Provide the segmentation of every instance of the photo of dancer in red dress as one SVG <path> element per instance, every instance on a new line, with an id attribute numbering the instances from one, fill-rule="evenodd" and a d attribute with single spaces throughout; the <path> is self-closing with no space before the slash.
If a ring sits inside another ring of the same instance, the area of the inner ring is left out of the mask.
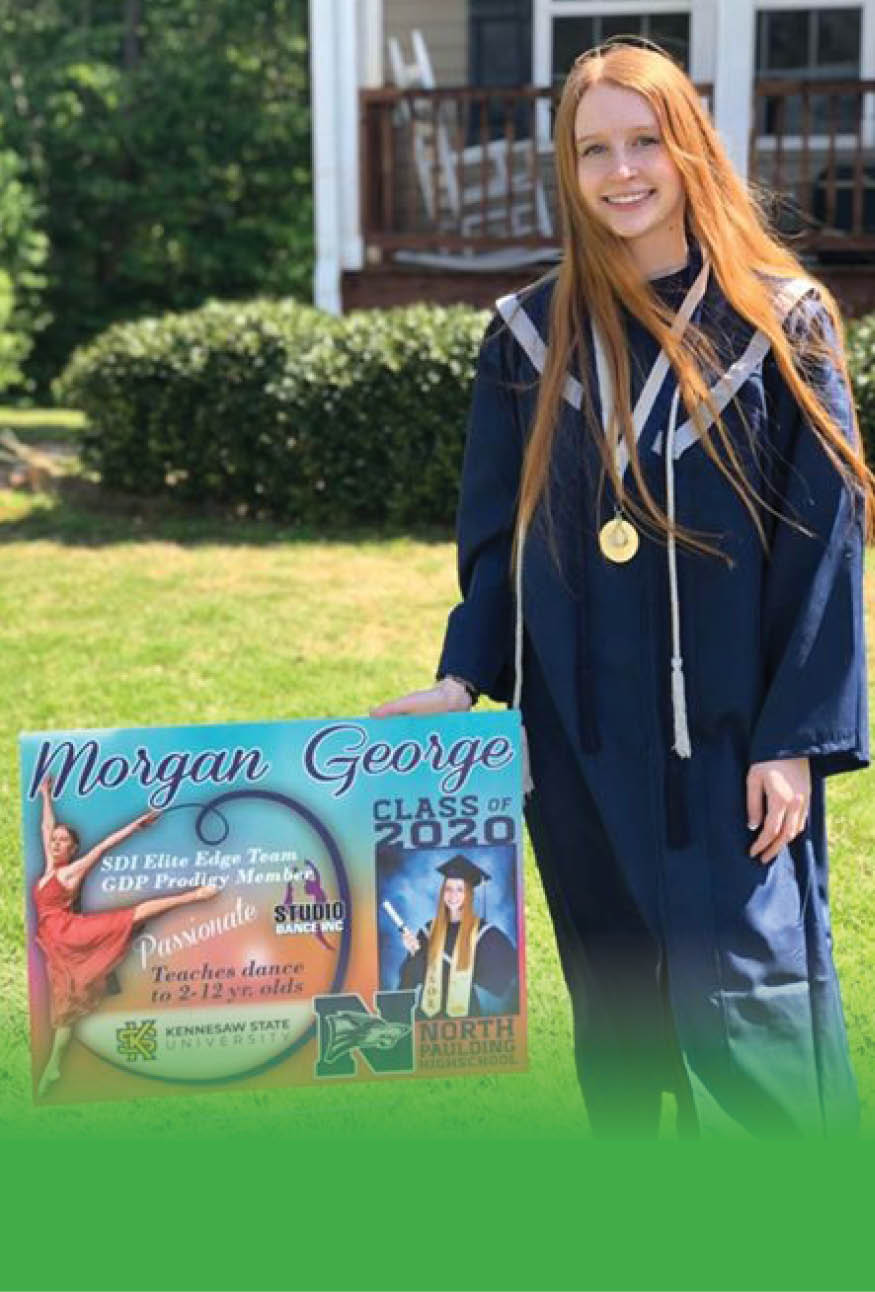
<path id="1" fill-rule="evenodd" d="M 81 842 L 75 829 L 54 820 L 51 777 L 41 783 L 44 871 L 33 890 L 37 919 L 36 940 L 44 955 L 50 991 L 51 1020 L 54 1031 L 52 1049 L 37 1090 L 41 1096 L 60 1075 L 60 1060 L 72 1036 L 74 1021 L 92 1012 L 106 992 L 108 975 L 127 953 L 134 930 L 147 920 L 185 903 L 207 900 L 220 891 L 215 886 L 201 886 L 173 896 L 144 900 L 132 906 L 85 914 L 71 911 L 85 877 L 108 850 L 158 819 L 160 812 L 152 809 L 112 833 L 80 857 L 75 857 Z"/>

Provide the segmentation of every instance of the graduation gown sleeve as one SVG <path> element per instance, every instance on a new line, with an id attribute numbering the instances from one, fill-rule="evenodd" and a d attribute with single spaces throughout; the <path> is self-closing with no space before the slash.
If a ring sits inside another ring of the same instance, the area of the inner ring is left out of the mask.
<path id="1" fill-rule="evenodd" d="M 400 967 L 399 973 L 398 990 L 414 989 L 423 983 L 426 974 L 429 930 L 421 927 L 417 933 L 419 940 L 419 948 L 414 955 L 407 954 Z"/>
<path id="2" fill-rule="evenodd" d="M 437 676 L 455 673 L 498 701 L 507 701 L 512 697 L 514 612 L 510 566 L 522 456 L 522 434 L 519 399 L 509 385 L 509 350 L 514 341 L 497 313 L 489 323 L 480 348 L 468 426 L 457 520 L 459 582 L 463 599 L 450 614 Z"/>
<path id="3" fill-rule="evenodd" d="M 808 533 L 778 518 L 763 587 L 762 611 L 765 693 L 752 738 L 750 762 L 809 756 L 813 769 L 823 775 L 868 766 L 868 735 L 862 579 L 863 531 L 861 500 L 851 494 L 804 418 L 772 359 L 765 375 L 769 403 L 776 505 L 781 517 L 794 518 Z M 820 398 L 848 440 L 853 434 L 850 396 L 838 370 L 818 360 L 816 378 Z M 830 334 L 829 316 L 816 299 L 805 297 L 788 327 L 795 333 Z"/>
<path id="4" fill-rule="evenodd" d="M 504 933 L 494 925 L 490 925 L 482 932 L 477 945 L 474 975 L 474 983 L 492 994 L 499 996 L 504 995 L 514 982 L 517 969 L 517 956 L 513 945 Z"/>

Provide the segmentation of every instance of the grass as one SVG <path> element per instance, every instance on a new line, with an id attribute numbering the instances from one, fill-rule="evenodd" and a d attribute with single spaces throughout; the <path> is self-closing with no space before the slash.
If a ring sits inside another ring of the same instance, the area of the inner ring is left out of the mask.
<path id="1" fill-rule="evenodd" d="M 0 1118 L 17 1124 L 30 1097 L 15 737 L 18 730 L 237 721 L 365 712 L 376 701 L 423 683 L 433 675 L 443 620 L 455 597 L 453 549 L 446 535 L 434 541 L 405 538 L 314 541 L 263 524 L 226 524 L 206 517 L 101 515 L 50 499 L 0 492 L 0 621 L 3 625 L 4 675 L 15 682 L 0 693 L 3 739 L 0 754 L 0 857 L 0 989 L 6 1013 L 0 1032 Z M 530 857 L 528 863 L 530 989 L 537 995 L 530 1040 L 537 1082 L 511 1077 L 477 1078 L 492 1089 L 493 1132 L 508 1133 L 523 1116 L 532 1129 L 560 1115 L 572 1131 L 586 1125 L 572 1069 L 568 1013 L 543 899 Z M 338 1129 L 365 1121 L 397 1131 L 400 1105 L 420 1129 L 440 1129 L 455 1098 L 456 1080 L 417 1082 L 415 1098 L 400 1098 L 398 1083 L 158 1100 L 147 1117 L 148 1125 L 231 1127 L 249 1119 L 263 1128 L 265 1115 L 307 1111 Z M 129 1126 L 144 1115 L 123 1103 L 51 1111 L 53 1125 Z M 482 1109 L 472 1100 L 469 1121 L 483 1131 Z M 544 1081 L 552 1094 L 547 1102 L 540 1093 Z"/>
<path id="2" fill-rule="evenodd" d="M 200 1126 L 238 1131 L 295 1113 L 340 1130 L 365 1123 L 397 1131 L 411 1117 L 419 1129 L 439 1131 L 450 1116 L 456 1129 L 475 1128 L 479 1134 L 584 1134 L 585 1121 L 572 1067 L 569 1013 L 541 888 L 530 852 L 526 862 L 531 1079 L 510 1076 L 379 1084 L 155 1100 L 147 1115 L 125 1103 L 29 1112 L 29 1060 L 19 841 L 16 732 L 30 729 L 224 722 L 363 712 L 375 701 L 422 684 L 432 676 L 446 613 L 455 598 L 453 549 L 447 535 L 423 539 L 353 535 L 321 541 L 273 526 L 133 508 L 96 512 L 69 501 L 0 492 L 0 621 L 3 635 L 2 742 L 0 749 L 0 1069 L 0 1123 L 58 1132 L 88 1124 L 109 1131 Z M 853 1052 L 861 1080 L 866 1126 L 875 1129 L 875 919 L 875 816 L 871 774 L 841 778 L 830 786 L 834 926 Z M 457 1100 L 458 1083 L 489 1087 L 489 1100 Z M 869 641 L 875 640 L 875 577 L 868 575 Z"/>

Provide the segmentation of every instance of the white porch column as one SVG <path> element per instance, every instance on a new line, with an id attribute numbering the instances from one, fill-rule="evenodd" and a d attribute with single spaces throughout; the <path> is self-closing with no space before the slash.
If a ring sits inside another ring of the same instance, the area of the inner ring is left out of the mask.
<path id="1" fill-rule="evenodd" d="M 341 311 L 340 277 L 343 269 L 361 269 L 365 258 L 361 232 L 358 97 L 359 85 L 379 85 L 382 81 L 383 0 L 320 0 L 309 5 L 314 213 L 316 260 L 314 275 L 314 302 L 318 307 L 339 315 Z"/>
<path id="2" fill-rule="evenodd" d="M 714 28 L 715 34 L 714 121 L 732 162 L 742 176 L 747 176 L 749 143 L 752 124 L 755 59 L 755 22 L 756 0 L 717 0 Z"/>
<path id="3" fill-rule="evenodd" d="M 316 261 L 314 272 L 314 302 L 317 307 L 335 314 L 341 313 L 340 288 L 341 251 L 340 200 L 342 180 L 338 167 L 340 118 L 340 61 L 338 57 L 338 7 L 335 0 L 320 0 L 309 5 L 312 136 L 312 164 Z"/>
<path id="4" fill-rule="evenodd" d="M 358 14 L 359 22 L 359 37 L 361 56 L 361 63 L 359 71 L 359 83 L 362 87 L 379 88 L 383 83 L 384 23 L 383 8 L 383 0 L 359 0 Z"/>
<path id="5" fill-rule="evenodd" d="M 358 25 L 361 15 L 359 0 L 334 0 L 339 11 L 338 40 L 338 170 L 341 177 L 341 192 L 343 199 L 340 206 L 341 264 L 343 269 L 361 269 L 364 262 L 364 251 L 361 232 L 358 99 L 361 68 L 362 50 Z"/>

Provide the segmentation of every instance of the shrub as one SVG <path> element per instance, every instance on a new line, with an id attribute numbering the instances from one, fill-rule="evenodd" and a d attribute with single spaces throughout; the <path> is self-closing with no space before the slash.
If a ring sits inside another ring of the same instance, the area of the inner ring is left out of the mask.
<path id="1" fill-rule="evenodd" d="M 849 365 L 855 400 L 858 410 L 861 432 L 870 465 L 875 466 L 875 314 L 871 314 L 849 324 L 847 331 L 847 346 Z"/>
<path id="2" fill-rule="evenodd" d="M 77 351 L 56 385 L 57 397 L 85 411 L 91 424 L 82 441 L 85 460 L 110 488 L 233 505 L 238 511 L 315 524 L 447 524 L 454 515 L 471 382 L 486 315 L 462 306 L 443 308 L 420 306 L 384 311 L 360 311 L 339 320 L 297 303 L 254 302 L 245 306 L 215 303 L 190 313 L 114 326 L 88 346 Z"/>

